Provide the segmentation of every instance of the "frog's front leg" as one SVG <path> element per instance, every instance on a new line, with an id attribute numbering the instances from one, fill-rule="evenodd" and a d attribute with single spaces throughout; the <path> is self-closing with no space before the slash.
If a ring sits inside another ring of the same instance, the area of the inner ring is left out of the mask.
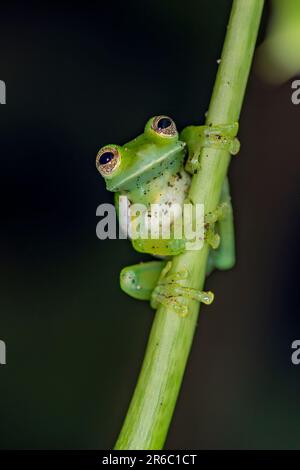
<path id="1" fill-rule="evenodd" d="M 188 147 L 188 153 L 189 153 L 185 169 L 192 174 L 196 172 L 200 167 L 200 153 L 203 148 L 212 148 L 226 150 L 235 156 L 239 152 L 240 146 L 240 142 L 236 137 L 238 130 L 238 122 L 231 124 L 217 125 L 189 126 L 182 131 L 181 135 L 181 139 L 187 143 Z"/>
<path id="2" fill-rule="evenodd" d="M 206 292 L 184 286 L 180 282 L 185 280 L 188 278 L 189 274 L 186 269 L 172 274 L 168 274 L 172 264 L 170 260 L 163 269 L 157 284 L 153 291 L 151 298 L 151 306 L 155 309 L 161 304 L 167 307 L 171 307 L 177 314 L 183 317 L 187 316 L 188 312 L 188 306 L 182 301 L 185 299 L 190 299 L 205 303 L 207 305 L 212 303 L 215 295 L 211 292 Z"/>
<path id="3" fill-rule="evenodd" d="M 234 122 L 236 123 L 231 124 L 208 126 L 203 126 L 203 140 L 202 142 L 204 147 L 208 147 L 213 148 L 225 150 L 229 151 L 232 155 L 236 155 L 240 149 L 240 143 L 236 136 L 238 132 L 238 122 Z"/>

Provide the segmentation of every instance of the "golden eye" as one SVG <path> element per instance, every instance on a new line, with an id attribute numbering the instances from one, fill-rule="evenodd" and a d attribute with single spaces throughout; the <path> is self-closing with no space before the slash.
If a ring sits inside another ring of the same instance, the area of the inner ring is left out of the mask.
<path id="1" fill-rule="evenodd" d="M 121 156 L 117 149 L 113 147 L 102 147 L 104 148 L 100 149 L 96 157 L 96 166 L 98 170 L 102 176 L 107 176 L 111 174 L 119 165 L 121 160 Z"/>
<path id="2" fill-rule="evenodd" d="M 153 121 L 152 126 L 151 126 L 154 131 L 163 136 L 173 136 L 177 135 L 177 131 L 176 126 L 174 122 L 170 117 L 161 115 L 154 118 Z"/>

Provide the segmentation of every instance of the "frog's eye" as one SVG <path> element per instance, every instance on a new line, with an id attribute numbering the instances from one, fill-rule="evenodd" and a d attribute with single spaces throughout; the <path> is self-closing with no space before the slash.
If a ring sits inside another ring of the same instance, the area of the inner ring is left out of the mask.
<path id="1" fill-rule="evenodd" d="M 121 160 L 121 156 L 117 148 L 111 147 L 105 147 L 101 149 L 100 150 L 96 157 L 96 166 L 98 170 L 101 174 L 103 176 L 107 176 L 111 174 L 119 165 Z"/>
<path id="2" fill-rule="evenodd" d="M 163 136 L 169 136 L 171 137 L 177 135 L 177 131 L 176 126 L 174 122 L 170 117 L 166 116 L 156 116 L 153 120 L 151 128 L 157 133 Z"/>

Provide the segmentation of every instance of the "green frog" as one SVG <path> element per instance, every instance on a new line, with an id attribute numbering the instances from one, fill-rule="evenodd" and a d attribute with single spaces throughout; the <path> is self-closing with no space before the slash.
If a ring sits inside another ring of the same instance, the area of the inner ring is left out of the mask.
<path id="1" fill-rule="evenodd" d="M 188 200 L 188 195 L 192 174 L 201 170 L 200 152 L 203 147 L 224 149 L 235 155 L 239 149 L 239 142 L 237 138 L 238 123 L 214 126 L 188 126 L 179 134 L 174 121 L 169 116 L 159 115 L 148 120 L 142 134 L 124 145 L 106 145 L 99 150 L 96 159 L 96 167 L 105 180 L 107 189 L 115 193 L 115 203 L 118 214 L 119 204 L 119 196 L 126 196 L 129 210 L 132 204 L 143 204 L 150 215 L 152 204 L 163 204 L 163 208 L 182 207 Z M 156 309 L 159 304 L 170 306 L 179 316 L 186 316 L 188 312 L 187 306 L 180 300 L 185 297 L 209 304 L 213 301 L 214 296 L 212 292 L 206 292 L 184 286 L 181 282 L 189 277 L 188 270 L 170 274 L 171 257 L 186 251 L 187 240 L 174 236 L 174 228 L 178 217 L 182 217 L 182 211 L 173 211 L 172 217 L 166 217 L 160 224 L 160 229 L 167 228 L 161 226 L 164 222 L 170 225 L 170 238 L 135 238 L 131 240 L 134 249 L 142 253 L 148 253 L 160 259 L 127 267 L 121 270 L 120 283 L 123 292 L 137 299 L 150 301 L 152 307 Z M 214 269 L 229 269 L 234 265 L 235 257 L 233 219 L 228 182 L 227 177 L 223 184 L 220 202 L 215 211 L 205 215 L 205 240 L 211 248 L 207 264 L 207 276 Z M 133 222 L 131 217 L 129 224 Z"/>

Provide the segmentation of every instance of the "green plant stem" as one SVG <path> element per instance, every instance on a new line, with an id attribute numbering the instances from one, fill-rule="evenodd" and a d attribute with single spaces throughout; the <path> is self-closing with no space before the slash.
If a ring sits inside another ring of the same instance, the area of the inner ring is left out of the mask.
<path id="1" fill-rule="evenodd" d="M 181 318 L 173 311 L 161 306 L 156 313 L 142 367 L 136 388 L 122 429 L 114 449 L 161 449 L 165 441 L 180 388 L 195 330 L 200 305 L 194 301 L 189 301 L 189 315 L 185 318 Z M 207 116 L 207 123 L 217 124 L 232 123 L 238 120 L 242 104 L 255 46 L 264 0 L 234 0 L 220 64 Z M 204 203 L 205 213 L 213 210 L 217 206 L 220 196 L 222 183 L 227 172 L 230 156 L 226 151 L 205 148 L 201 154 L 201 171 L 193 177 L 189 195 L 193 203 Z M 173 258 L 172 273 L 188 267 L 190 275 L 186 285 L 202 290 L 205 279 L 205 269 L 209 248 L 205 243 L 201 251 L 189 251 Z"/>

